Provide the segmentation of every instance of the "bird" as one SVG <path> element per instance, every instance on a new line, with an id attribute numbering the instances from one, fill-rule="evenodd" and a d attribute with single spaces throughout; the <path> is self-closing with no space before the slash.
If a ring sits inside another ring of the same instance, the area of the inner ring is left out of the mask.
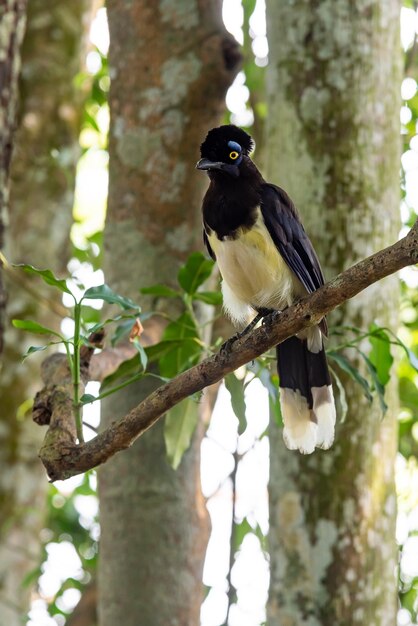
<path id="1" fill-rule="evenodd" d="M 245 332 L 253 328 L 258 321 L 273 311 L 281 311 L 324 285 L 324 276 L 315 250 L 305 231 L 294 203 L 283 189 L 265 181 L 250 155 L 255 145 L 251 136 L 237 125 L 229 124 L 210 129 L 200 148 L 201 157 L 195 168 L 206 172 L 210 180 L 202 205 L 203 229 L 203 240 L 209 254 L 217 264 L 221 275 L 224 310 L 236 327 L 246 324 Z M 335 401 L 324 346 L 324 338 L 328 334 L 326 318 L 319 323 L 287 339 L 276 347 L 281 411 L 283 422 L 283 436 L 286 447 L 310 455 L 316 448 L 329 449 L 333 443 L 336 417 Z"/>

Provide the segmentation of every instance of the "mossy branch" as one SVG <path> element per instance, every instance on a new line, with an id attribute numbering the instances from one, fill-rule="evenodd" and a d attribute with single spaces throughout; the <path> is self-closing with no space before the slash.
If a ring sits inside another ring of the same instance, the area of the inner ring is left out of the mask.
<path id="1" fill-rule="evenodd" d="M 58 385 L 57 376 L 53 367 L 44 367 L 45 389 L 41 392 L 43 405 L 48 407 L 48 419 L 41 420 L 38 406 L 37 423 L 50 423 L 40 455 L 51 481 L 69 478 L 101 464 L 118 452 L 127 448 L 171 408 L 185 398 L 219 381 L 226 375 L 307 327 L 317 324 L 324 316 L 371 285 L 405 267 L 418 263 L 418 221 L 403 239 L 349 268 L 314 293 L 282 312 L 266 318 L 266 324 L 236 341 L 229 352 L 222 351 L 210 357 L 158 388 L 122 419 L 116 421 L 89 442 L 76 445 L 74 428 L 66 422 L 74 419 L 68 407 L 72 400 L 63 405 L 62 387 Z"/>

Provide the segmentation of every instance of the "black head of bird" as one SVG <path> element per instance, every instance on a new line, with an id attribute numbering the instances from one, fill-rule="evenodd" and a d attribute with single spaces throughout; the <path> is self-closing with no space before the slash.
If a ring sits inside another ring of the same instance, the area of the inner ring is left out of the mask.
<path id="1" fill-rule="evenodd" d="M 253 149 L 254 143 L 251 137 L 245 131 L 238 127 L 233 125 L 225 125 L 210 130 L 200 147 L 201 157 L 195 168 L 207 171 L 211 178 L 219 174 L 229 176 L 234 178 L 238 178 L 250 163 L 249 155 Z"/>

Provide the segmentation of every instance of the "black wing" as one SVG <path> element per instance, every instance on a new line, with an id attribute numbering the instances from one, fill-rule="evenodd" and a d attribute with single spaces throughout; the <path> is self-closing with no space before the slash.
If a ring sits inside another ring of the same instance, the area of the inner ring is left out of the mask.
<path id="1" fill-rule="evenodd" d="M 216 261 L 216 256 L 211 246 L 210 245 L 206 230 L 205 231 L 205 227 L 203 230 L 203 240 L 205 245 L 207 249 L 209 254 L 214 261 Z"/>
<path id="2" fill-rule="evenodd" d="M 262 186 L 261 197 L 261 212 L 266 226 L 272 239 L 285 262 L 294 273 L 310 294 L 324 284 L 324 279 L 318 258 L 298 216 L 295 206 L 284 190 L 274 185 L 266 184 Z"/>

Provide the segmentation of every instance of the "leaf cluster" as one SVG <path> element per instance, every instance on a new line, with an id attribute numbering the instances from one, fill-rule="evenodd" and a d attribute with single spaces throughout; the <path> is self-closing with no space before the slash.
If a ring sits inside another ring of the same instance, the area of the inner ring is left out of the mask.
<path id="1" fill-rule="evenodd" d="M 116 293 L 106 284 L 85 290 L 82 296 L 78 298 L 69 287 L 66 280 L 57 278 L 50 269 L 38 269 L 26 263 L 13 266 L 30 275 L 34 275 L 40 278 L 48 285 L 71 297 L 74 306 L 68 311 L 74 322 L 74 335 L 67 339 L 63 334 L 52 329 L 44 326 L 35 321 L 14 319 L 12 323 L 16 328 L 37 334 L 54 336 L 54 339 L 40 346 L 30 346 L 23 356 L 25 358 L 36 352 L 42 351 L 53 345 L 62 344 L 65 350 L 73 384 L 73 404 L 79 442 L 83 441 L 81 410 L 83 404 L 89 403 L 97 399 L 89 395 L 79 396 L 81 376 L 80 367 L 80 350 L 83 345 L 91 347 L 89 336 L 93 333 L 98 333 L 108 324 L 127 319 L 136 319 L 142 309 L 131 300 Z M 86 310 L 82 307 L 84 301 L 88 301 L 97 300 L 116 305 L 122 310 L 122 314 L 116 315 L 93 325 L 83 322 L 82 314 Z"/>

